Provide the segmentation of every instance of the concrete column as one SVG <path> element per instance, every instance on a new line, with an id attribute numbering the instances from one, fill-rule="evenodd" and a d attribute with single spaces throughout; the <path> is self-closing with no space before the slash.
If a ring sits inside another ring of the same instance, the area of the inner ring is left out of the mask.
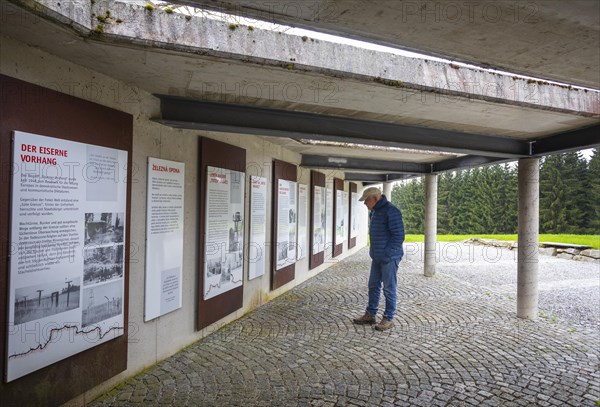
<path id="1" fill-rule="evenodd" d="M 388 199 L 391 203 L 392 187 L 392 182 L 384 182 L 383 185 L 383 193 Z"/>
<path id="2" fill-rule="evenodd" d="M 424 246 L 424 276 L 431 277 L 435 275 L 436 259 L 436 246 L 437 224 L 437 174 L 429 174 L 425 176 L 426 201 L 425 204 L 425 220 L 424 225 L 425 233 L 424 237 L 425 241 Z"/>
<path id="3" fill-rule="evenodd" d="M 539 158 L 534 158 L 519 159 L 518 168 L 518 255 L 517 298 L 517 317 L 526 319 L 535 320 L 538 315 L 538 273 L 539 265 L 538 261 L 539 231 Z"/>

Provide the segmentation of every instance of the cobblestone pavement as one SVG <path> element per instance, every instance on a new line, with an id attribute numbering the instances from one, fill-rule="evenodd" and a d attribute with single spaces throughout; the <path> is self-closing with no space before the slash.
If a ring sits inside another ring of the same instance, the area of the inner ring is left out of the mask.
<path id="1" fill-rule="evenodd" d="M 581 262 L 539 254 L 539 305 L 541 317 L 554 320 L 560 318 L 569 323 L 600 331 L 600 262 Z M 437 251 L 441 257 L 437 268 L 438 272 L 457 278 L 469 284 L 479 286 L 515 301 L 517 292 L 517 275 L 516 270 L 517 252 L 494 247 L 469 245 L 462 242 L 438 243 Z M 421 262 L 422 245 L 408 243 L 406 249 L 414 255 L 408 257 L 408 262 Z"/>
<path id="2" fill-rule="evenodd" d="M 369 326 L 355 326 L 350 319 L 364 312 L 369 261 L 366 249 L 358 253 L 226 327 L 126 382 L 94 402 L 93 406 L 173 405 L 180 406 L 468 406 L 597 406 L 600 399 L 599 331 L 582 325 L 574 325 L 561 318 L 541 318 L 535 322 L 516 319 L 516 302 L 505 294 L 441 272 L 432 278 L 424 278 L 418 254 L 409 254 L 400 267 L 398 293 L 399 307 L 393 330 L 376 332 Z M 485 264 L 493 270 L 496 264 Z"/>

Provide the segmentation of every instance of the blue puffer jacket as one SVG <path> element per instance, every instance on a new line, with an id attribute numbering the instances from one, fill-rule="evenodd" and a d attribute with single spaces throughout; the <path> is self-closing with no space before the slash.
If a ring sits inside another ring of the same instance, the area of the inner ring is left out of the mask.
<path id="1" fill-rule="evenodd" d="M 374 260 L 381 263 L 387 263 L 393 260 L 401 260 L 403 256 L 403 250 L 402 246 L 405 237 L 403 221 L 401 211 L 387 200 L 384 194 L 381 198 L 375 205 L 371 213 L 370 220 L 370 257 Z"/>

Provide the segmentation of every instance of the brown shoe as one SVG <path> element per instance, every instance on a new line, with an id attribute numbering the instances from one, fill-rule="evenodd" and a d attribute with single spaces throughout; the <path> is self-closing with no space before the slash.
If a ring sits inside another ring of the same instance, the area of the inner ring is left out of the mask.
<path id="1" fill-rule="evenodd" d="M 376 322 L 375 316 L 365 312 L 366 313 L 362 316 L 358 318 L 354 318 L 353 321 L 354 324 L 361 325 L 369 324 L 370 325 L 375 324 Z"/>
<path id="2" fill-rule="evenodd" d="M 388 317 L 383 317 L 381 321 L 376 325 L 374 327 L 375 330 L 382 331 L 390 329 L 393 325 L 393 321 L 387 318 Z"/>

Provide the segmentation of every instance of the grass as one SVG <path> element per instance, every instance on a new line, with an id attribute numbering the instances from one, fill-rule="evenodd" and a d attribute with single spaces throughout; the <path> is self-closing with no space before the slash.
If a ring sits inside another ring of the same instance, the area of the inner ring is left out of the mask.
<path id="1" fill-rule="evenodd" d="M 581 235 L 559 234 L 539 234 L 539 242 L 552 242 L 585 245 L 591 246 L 596 249 L 600 249 L 600 235 Z M 446 242 L 453 242 L 466 240 L 475 237 L 490 239 L 514 241 L 518 240 L 516 234 L 501 234 L 497 235 L 475 234 L 470 235 L 437 235 L 437 241 Z M 405 242 L 424 242 L 424 235 L 410 234 L 405 235 Z"/>

